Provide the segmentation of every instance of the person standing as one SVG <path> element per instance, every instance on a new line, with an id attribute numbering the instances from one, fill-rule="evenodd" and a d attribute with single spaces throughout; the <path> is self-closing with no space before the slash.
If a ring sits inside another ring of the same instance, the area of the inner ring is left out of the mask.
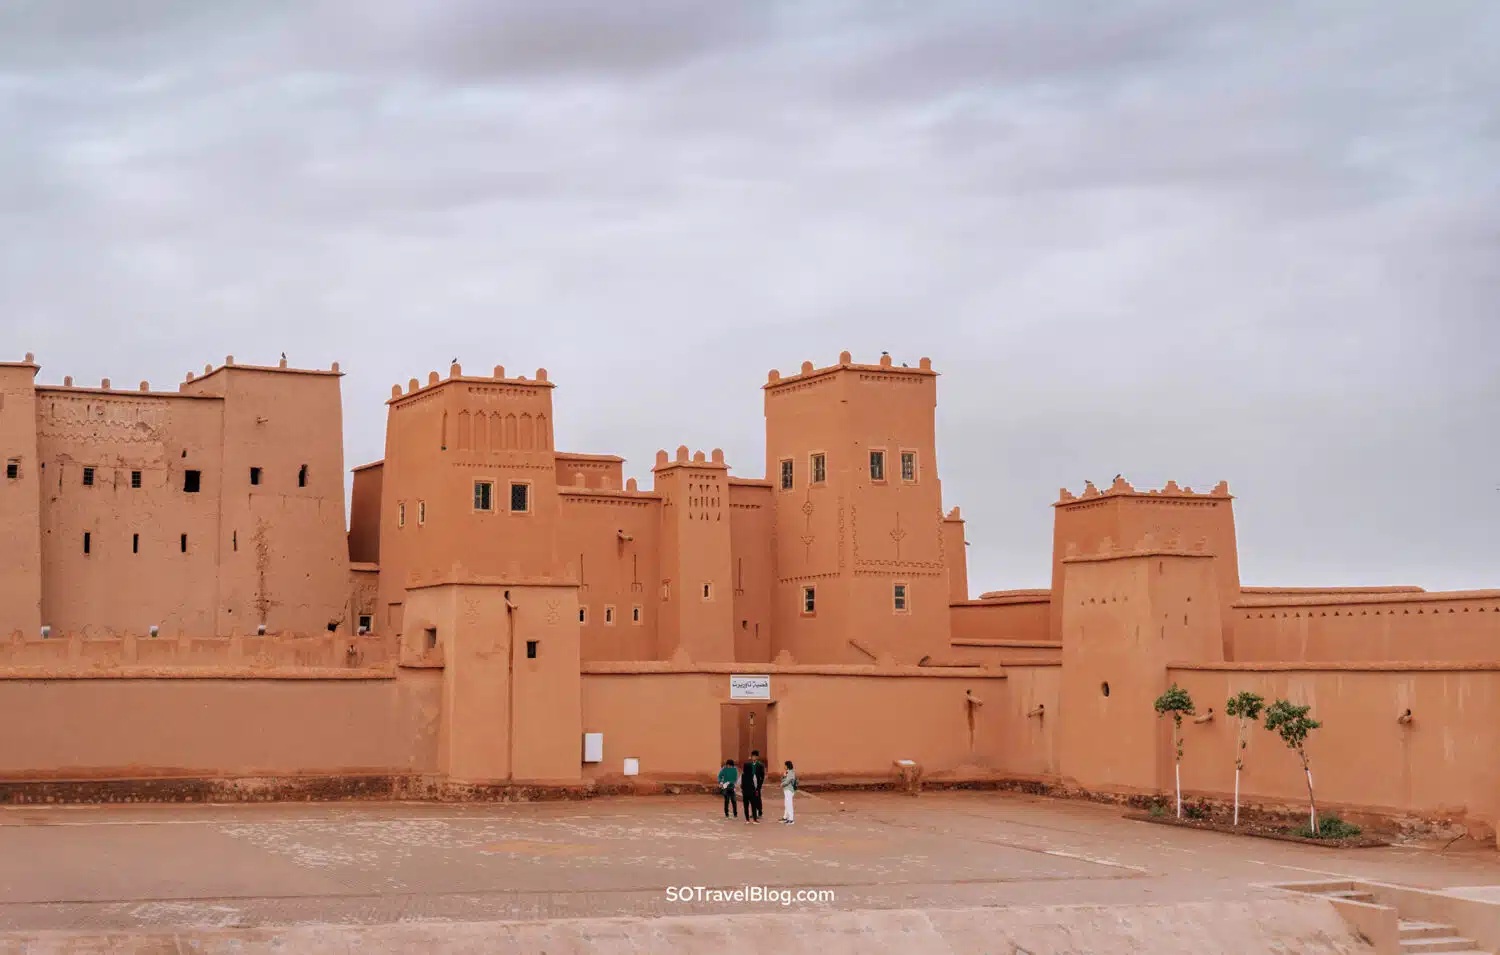
<path id="1" fill-rule="evenodd" d="M 794 795 L 798 787 L 798 781 L 793 764 L 789 759 L 785 764 L 785 770 L 781 779 L 781 785 L 783 793 L 784 807 L 783 823 L 794 824 L 794 812 L 793 805 Z"/>
<path id="2" fill-rule="evenodd" d="M 761 790 L 763 786 L 765 775 L 765 766 L 760 757 L 758 750 L 752 750 L 750 759 L 745 765 L 741 774 L 742 786 L 742 799 L 747 823 L 759 823 L 762 812 Z"/>
<path id="3" fill-rule="evenodd" d="M 724 797 L 724 818 L 729 818 L 732 810 L 736 819 L 739 814 L 735 791 L 739 774 L 735 767 L 734 759 L 728 759 L 718 774 L 718 782 Z"/>

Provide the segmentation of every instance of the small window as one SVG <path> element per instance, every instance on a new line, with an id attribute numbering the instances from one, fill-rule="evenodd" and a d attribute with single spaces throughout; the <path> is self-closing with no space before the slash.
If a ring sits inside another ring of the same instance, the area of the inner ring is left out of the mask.
<path id="1" fill-rule="evenodd" d="M 398 527 L 404 527 L 406 522 L 406 507 L 404 502 L 398 503 Z"/>
<path id="2" fill-rule="evenodd" d="M 188 549 L 188 535 L 184 533 L 180 535 L 180 550 L 182 553 L 186 553 Z"/>
<path id="3" fill-rule="evenodd" d="M 579 624 L 587 624 L 587 605 L 580 605 L 579 610 Z"/>
<path id="4" fill-rule="evenodd" d="M 237 544 L 237 530 L 232 533 L 232 548 L 235 553 L 238 549 Z"/>
<path id="5" fill-rule="evenodd" d="M 536 659 L 537 657 L 538 645 L 539 641 L 533 640 L 528 640 L 526 646 L 526 654 L 528 659 Z"/>
<path id="6" fill-rule="evenodd" d="M 135 532 L 132 536 L 132 553 L 139 553 L 139 534 Z"/>
<path id="7" fill-rule="evenodd" d="M 826 482 L 826 456 L 822 453 L 811 455 L 811 476 L 810 481 L 814 484 L 821 484 Z"/>
<path id="8" fill-rule="evenodd" d="M 131 487 L 134 489 L 139 489 L 142 485 L 142 472 L 139 470 L 131 470 Z"/>
<path id="9" fill-rule="evenodd" d="M 95 468 L 91 467 L 84 467 L 82 473 L 82 482 L 84 486 L 94 486 Z"/>
<path id="10" fill-rule="evenodd" d="M 488 512 L 493 510 L 493 482 L 487 481 L 475 481 L 474 486 L 473 506 L 475 510 Z"/>
<path id="11" fill-rule="evenodd" d="M 91 553 L 91 532 L 84 532 L 83 539 L 83 552 L 86 556 Z"/>
<path id="12" fill-rule="evenodd" d="M 529 483 L 515 482 L 510 485 L 510 508 L 512 512 L 524 513 L 529 511 Z"/>
<path id="13" fill-rule="evenodd" d="M 201 472 L 197 470 L 186 470 L 184 473 L 184 484 L 183 488 L 185 493 L 197 493 L 200 491 L 201 479 Z"/>
<path id="14" fill-rule="evenodd" d="M 298 476 L 298 488 L 304 488 L 307 486 L 308 474 L 308 465 L 304 464 L 300 466 Z"/>
<path id="15" fill-rule="evenodd" d="M 900 456 L 901 470 L 901 480 L 904 482 L 915 482 L 917 478 L 916 457 L 915 452 L 902 451 Z"/>
<path id="16" fill-rule="evenodd" d="M 893 608 L 895 612 L 900 613 L 908 612 L 907 584 L 893 584 Z"/>
<path id="17" fill-rule="evenodd" d="M 372 615 L 364 614 L 358 616 L 358 631 L 362 634 L 366 634 L 370 632 L 372 625 Z"/>
<path id="18" fill-rule="evenodd" d="M 871 451 L 869 454 L 869 461 L 870 479 L 877 482 L 885 480 L 884 465 L 884 451 Z"/>
<path id="19" fill-rule="evenodd" d="M 661 594 L 661 598 L 663 602 L 668 602 L 671 598 L 670 582 L 664 582 L 662 585 Z"/>
<path id="20" fill-rule="evenodd" d="M 780 463 L 780 486 L 782 490 L 791 490 L 794 486 L 794 478 L 793 463 L 791 459 L 783 459 Z"/>
<path id="21" fill-rule="evenodd" d="M 803 615 L 814 615 L 816 610 L 816 605 L 815 601 L 816 595 L 814 586 L 804 586 L 802 589 L 802 606 L 801 611 Z"/>
<path id="22" fill-rule="evenodd" d="M 418 501 L 418 525 L 425 525 L 425 501 Z"/>
<path id="23" fill-rule="evenodd" d="M 436 628 L 424 628 L 424 645 L 426 650 L 434 650 L 437 646 L 438 633 Z"/>
<path id="24" fill-rule="evenodd" d="M 707 602 L 712 600 L 713 594 L 712 583 L 704 583 L 702 586 L 702 597 L 703 601 Z"/>
<path id="25" fill-rule="evenodd" d="M 615 622 L 615 609 L 613 605 L 605 605 L 604 610 L 604 622 L 606 626 L 613 626 Z"/>
<path id="26" fill-rule="evenodd" d="M 10 480 L 17 480 L 19 477 L 19 459 L 9 459 L 6 465 L 6 478 Z"/>
<path id="27" fill-rule="evenodd" d="M 632 625 L 640 625 L 642 621 L 643 609 L 640 605 L 634 605 L 632 608 Z"/>
<path id="28" fill-rule="evenodd" d="M 261 482 L 262 469 L 257 466 L 252 466 L 250 469 L 250 484 L 253 486 L 258 486 Z"/>

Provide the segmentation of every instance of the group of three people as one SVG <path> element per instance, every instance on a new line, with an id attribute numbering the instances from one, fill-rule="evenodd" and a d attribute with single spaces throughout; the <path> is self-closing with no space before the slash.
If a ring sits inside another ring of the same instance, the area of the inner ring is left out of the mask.
<path id="1" fill-rule="evenodd" d="M 739 808 L 736 798 L 736 785 L 740 787 L 744 808 L 744 818 L 747 823 L 759 823 L 762 813 L 761 791 L 766 778 L 766 767 L 757 750 L 752 750 L 748 761 L 744 763 L 743 771 L 737 768 L 734 759 L 726 760 L 724 767 L 719 771 L 718 780 L 724 799 L 724 817 L 739 816 Z M 784 814 L 780 821 L 787 824 L 794 823 L 793 800 L 798 784 L 792 761 L 787 760 L 781 780 L 784 805 Z"/>

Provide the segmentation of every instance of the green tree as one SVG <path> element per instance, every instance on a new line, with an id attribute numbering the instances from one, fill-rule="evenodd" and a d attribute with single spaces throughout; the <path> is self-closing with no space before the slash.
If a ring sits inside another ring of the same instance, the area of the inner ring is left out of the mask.
<path id="1" fill-rule="evenodd" d="M 1159 718 L 1170 714 L 1173 721 L 1173 740 L 1175 759 L 1176 816 L 1182 818 L 1182 805 L 1180 771 L 1180 764 L 1183 753 L 1183 744 L 1181 730 L 1183 716 L 1195 714 L 1194 704 L 1187 691 L 1181 688 L 1174 682 L 1171 687 L 1155 700 L 1154 706 Z"/>
<path id="2" fill-rule="evenodd" d="M 1286 700 L 1278 699 L 1265 710 L 1265 728 L 1278 734 L 1287 747 L 1297 753 L 1304 769 L 1309 793 L 1310 807 L 1310 830 L 1316 836 L 1319 832 L 1313 785 L 1309 762 L 1305 749 L 1305 744 L 1310 731 L 1321 727 L 1320 722 L 1307 716 L 1311 705 L 1296 705 Z"/>
<path id="3" fill-rule="evenodd" d="M 1237 719 L 1237 729 L 1235 757 L 1236 766 L 1235 781 L 1233 824 L 1237 826 L 1239 814 L 1240 779 L 1243 766 L 1243 756 L 1248 744 L 1248 728 L 1259 719 L 1264 707 L 1264 698 L 1250 691 L 1242 691 L 1228 698 L 1226 705 L 1226 714 Z"/>

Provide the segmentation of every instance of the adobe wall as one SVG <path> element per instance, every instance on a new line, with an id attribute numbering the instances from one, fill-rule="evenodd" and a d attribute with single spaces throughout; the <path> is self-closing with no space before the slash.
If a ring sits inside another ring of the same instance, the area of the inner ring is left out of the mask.
<path id="1" fill-rule="evenodd" d="M 416 672 L 373 678 L 331 679 L 242 678 L 224 679 L 154 679 L 112 678 L 32 680 L 0 672 L 0 780 L 261 776 L 308 774 L 429 774 L 435 771 L 440 682 L 435 675 Z"/>
<path id="2" fill-rule="evenodd" d="M 229 541 L 221 541 L 221 498 L 224 492 L 224 402 L 220 396 L 132 392 L 66 387 L 37 387 L 38 454 L 43 465 L 41 511 L 42 623 L 60 632 L 86 630 L 101 633 L 142 632 L 156 624 L 166 632 L 217 633 L 222 555 L 237 546 L 250 553 L 251 524 L 222 530 Z M 199 472 L 199 491 L 190 493 L 185 490 L 188 470 Z M 242 626 L 252 629 L 261 621 L 245 613 Z M 92 485 L 85 485 L 85 468 L 92 468 Z M 134 488 L 133 471 L 141 473 L 140 486 Z"/>
<path id="3" fill-rule="evenodd" d="M 557 452 L 555 456 L 556 480 L 560 487 L 579 487 L 608 490 L 619 490 L 624 487 L 623 468 L 623 458 L 613 455 L 568 453 Z"/>
<path id="4" fill-rule="evenodd" d="M 1045 591 L 1021 591 L 1011 594 L 984 597 L 950 604 L 953 641 L 984 639 L 998 639 L 1028 641 L 1049 641 L 1051 606 L 1050 595 Z"/>
<path id="5" fill-rule="evenodd" d="M 218 587 L 210 606 L 218 607 L 214 633 L 264 623 L 271 629 L 317 630 L 333 625 L 350 634 L 355 628 L 346 620 L 348 572 L 340 369 L 313 370 L 237 365 L 231 356 L 218 368 L 181 386 L 182 393 L 223 395 L 223 413 L 218 540 Z M 259 483 L 252 483 L 251 468 L 259 468 Z"/>
<path id="6" fill-rule="evenodd" d="M 184 633 L 172 634 L 163 630 L 154 638 L 147 633 L 118 636 L 86 636 L 80 632 L 64 633 L 54 631 L 45 639 L 38 635 L 0 636 L 0 667 L 28 668 L 54 675 L 81 674 L 122 666 L 166 667 L 171 668 L 274 667 L 357 668 L 387 665 L 395 660 L 395 644 L 389 638 L 328 633 L 323 631 L 309 635 L 277 633 L 204 637 Z"/>
<path id="7" fill-rule="evenodd" d="M 1464 820 L 1491 834 L 1500 816 L 1500 695 L 1500 666 L 1454 664 L 1404 667 L 1378 664 L 1314 665 L 1236 664 L 1170 667 L 1165 676 L 1188 690 L 1201 711 L 1212 705 L 1216 715 L 1210 723 L 1186 723 L 1183 784 L 1188 791 L 1232 794 L 1235 722 L 1222 714 L 1229 694 L 1249 689 L 1270 701 L 1281 697 L 1313 706 L 1310 715 L 1324 725 L 1309 736 L 1308 750 L 1319 806 Z M 1273 735 L 1258 727 L 1251 732 L 1242 781 L 1244 799 L 1305 806 L 1306 784 L 1297 758 Z M 1407 708 L 1413 712 L 1410 724 L 1396 721 Z"/>
<path id="8" fill-rule="evenodd" d="M 729 477 L 731 553 L 734 592 L 733 600 L 734 660 L 746 662 L 768 662 L 774 657 L 775 637 L 772 628 L 773 615 L 772 596 L 775 586 L 775 569 L 772 545 L 774 522 L 774 502 L 771 482 Z"/>
<path id="9" fill-rule="evenodd" d="M 965 538 L 965 524 L 959 508 L 955 505 L 945 517 L 943 525 L 945 552 L 948 565 L 949 595 L 949 603 L 966 602 L 969 598 L 967 571 L 967 544 Z"/>
<path id="10" fill-rule="evenodd" d="M 0 637 L 18 630 L 27 634 L 37 634 L 41 625 L 40 505 L 41 497 L 41 475 L 36 428 L 34 377 L 38 369 L 30 353 L 22 363 L 0 363 L 0 465 L 7 469 L 0 473 L 0 540 L 6 543 L 0 550 Z"/>
<path id="11" fill-rule="evenodd" d="M 1102 492 L 1089 482 L 1081 495 L 1075 496 L 1064 487 L 1054 507 L 1054 540 L 1052 563 L 1051 639 L 1061 639 L 1065 575 L 1063 564 L 1071 549 L 1091 555 L 1106 541 L 1135 542 L 1148 535 L 1160 542 L 1174 542 L 1189 548 L 1201 545 L 1214 559 L 1224 640 L 1220 656 L 1230 654 L 1235 620 L 1229 607 L 1239 598 L 1240 584 L 1233 505 L 1227 482 L 1222 482 L 1209 492 L 1196 492 L 1171 480 L 1160 490 L 1139 491 L 1120 476 Z"/>
<path id="12" fill-rule="evenodd" d="M 353 478 L 350 501 L 350 515 L 348 537 L 348 557 L 351 562 L 378 564 L 380 557 L 380 511 L 384 470 L 382 461 L 377 461 L 352 469 Z"/>
<path id="13" fill-rule="evenodd" d="M 1005 666 L 1006 682 L 996 700 L 985 700 L 986 716 L 995 721 L 992 725 L 1003 742 L 996 766 L 1004 775 L 1044 779 L 1055 778 L 1061 771 L 1056 731 L 1058 723 L 1062 682 L 1061 659 L 1048 662 L 1018 663 Z"/>
<path id="14" fill-rule="evenodd" d="M 1003 672 L 959 669 L 922 672 L 913 667 L 767 665 L 763 667 L 594 664 L 583 668 L 583 731 L 604 733 L 604 763 L 584 765 L 586 779 L 619 778 L 624 757 L 638 757 L 644 779 L 710 782 L 722 761 L 721 709 L 731 705 L 729 684 L 732 673 L 770 673 L 771 690 L 765 754 L 776 772 L 784 759 L 793 759 L 802 778 L 892 780 L 894 759 L 917 759 L 928 776 L 981 777 L 997 771 L 1009 751 L 1006 677 Z M 1028 766 L 1046 761 L 1046 741 L 1027 730 L 1013 758 Z M 1023 694 L 1027 699 L 1048 693 L 1050 673 L 1039 677 L 1027 672 Z"/>
<path id="15" fill-rule="evenodd" d="M 660 584 L 661 496 L 651 492 L 587 489 L 576 486 L 559 488 L 560 525 L 558 534 L 565 561 L 579 572 L 578 602 L 583 615 L 580 623 L 582 660 L 655 659 L 658 653 L 655 634 L 660 616 Z"/>
<path id="16" fill-rule="evenodd" d="M 1469 662 L 1500 662 L 1500 590 L 1459 592 L 1343 592 L 1326 596 L 1245 596 L 1234 606 L 1235 624 L 1233 659 L 1240 662 L 1277 661 L 1329 662 L 1424 661 Z"/>

